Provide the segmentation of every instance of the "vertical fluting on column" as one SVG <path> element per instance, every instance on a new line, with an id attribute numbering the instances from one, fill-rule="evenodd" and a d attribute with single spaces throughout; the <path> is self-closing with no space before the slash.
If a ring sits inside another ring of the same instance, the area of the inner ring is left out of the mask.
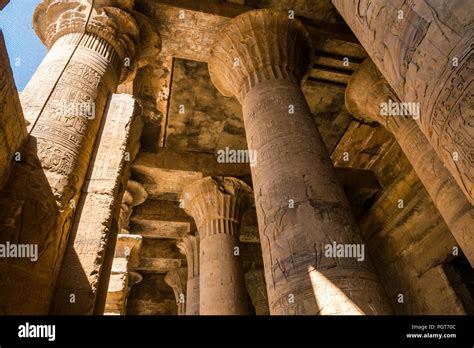
<path id="1" fill-rule="evenodd" d="M 33 262 L 26 259 L 4 259 L 0 261 L 0 312 L 12 314 L 46 314 L 50 305 L 62 261 L 74 213 L 92 154 L 94 143 L 109 96 L 115 89 L 124 71 L 122 62 L 128 57 L 133 57 L 138 31 L 135 21 L 125 10 L 131 10 L 130 1 L 127 8 L 109 7 L 109 1 L 92 2 L 83 0 L 71 1 L 45 0 L 38 5 L 33 18 L 36 33 L 50 50 L 23 93 L 22 102 L 29 125 L 30 138 L 22 151 L 23 162 L 17 166 L 10 180 L 0 195 L 0 225 L 3 233 L 0 238 L 2 242 L 36 245 L 38 249 L 38 259 Z"/>
<path id="2" fill-rule="evenodd" d="M 426 138 L 413 119 L 417 115 L 405 116 L 383 116 L 381 110 L 391 103 L 401 103 L 400 100 L 371 60 L 367 59 L 352 76 L 345 93 L 345 101 L 347 110 L 356 117 L 371 121 L 378 122 L 393 134 L 433 201 L 459 245 L 470 262 L 474 267 L 474 235 L 471 231 L 474 224 L 474 208 L 469 202 Z"/>
<path id="3" fill-rule="evenodd" d="M 199 237 L 191 235 L 186 235 L 182 240 L 177 243 L 177 246 L 181 253 L 186 256 L 188 274 L 187 278 L 186 295 L 185 299 L 186 305 L 186 315 L 200 315 L 199 283 Z"/>
<path id="4" fill-rule="evenodd" d="M 254 306 L 256 315 L 269 315 L 270 313 L 268 302 L 268 297 L 266 287 L 264 270 L 259 268 L 253 268 L 246 272 L 244 277 L 245 281 L 246 288 L 250 296 L 253 306 Z"/>
<path id="5" fill-rule="evenodd" d="M 183 191 L 184 207 L 185 211 L 194 218 L 199 234 L 200 241 L 199 246 L 199 273 L 200 315 L 230 315 L 249 314 L 249 307 L 241 262 L 239 244 L 239 230 L 242 214 L 251 203 L 251 189 L 243 182 L 237 179 L 228 177 L 220 178 L 208 177 L 197 181 L 185 187 Z"/>
<path id="6" fill-rule="evenodd" d="M 386 1 L 332 0 L 332 2 L 359 40 L 390 85 L 403 102 L 413 102 L 420 103 L 420 117 L 417 123 L 471 204 L 474 204 L 474 122 L 472 122 L 472 86 L 474 66 L 473 35 L 472 18 L 473 4 L 462 0 L 429 2 L 425 0 L 409 1 L 402 0 Z"/>
<path id="7" fill-rule="evenodd" d="M 187 276 L 188 272 L 186 267 L 182 267 L 180 268 L 174 269 L 168 272 L 165 277 L 165 281 L 173 290 L 178 310 L 178 315 L 186 315 L 186 296 L 185 296 L 187 285 Z"/>
<path id="8" fill-rule="evenodd" d="M 226 96 L 236 96 L 243 105 L 244 122 L 249 150 L 258 152 L 258 163 L 251 168 L 270 310 L 271 314 L 378 314 L 390 311 L 382 288 L 367 255 L 360 261 L 353 257 L 338 257 L 324 252 L 335 243 L 339 245 L 363 246 L 346 197 L 335 173 L 333 166 L 302 92 L 299 83 L 312 67 L 312 52 L 309 34 L 297 19 L 289 19 L 287 13 L 265 10 L 249 11 L 235 18 L 221 31 L 212 50 L 209 68 L 212 81 L 219 91 Z"/>

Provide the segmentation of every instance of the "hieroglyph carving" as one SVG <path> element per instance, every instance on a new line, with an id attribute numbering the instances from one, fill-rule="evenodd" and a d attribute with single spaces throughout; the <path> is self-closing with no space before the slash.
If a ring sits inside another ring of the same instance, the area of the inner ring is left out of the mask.
<path id="1" fill-rule="evenodd" d="M 474 235 L 471 231 L 474 223 L 474 208 L 467 199 L 428 141 L 411 116 L 381 116 L 379 107 L 389 100 L 400 103 L 400 101 L 376 67 L 373 62 L 368 59 L 363 63 L 353 75 L 346 89 L 345 100 L 347 110 L 355 116 L 370 121 L 375 121 L 381 124 L 394 135 L 403 151 L 412 165 L 433 201 L 470 263 L 474 266 Z"/>
<path id="2" fill-rule="evenodd" d="M 346 197 L 336 175 L 331 161 L 299 85 L 312 67 L 312 55 L 311 40 L 304 26 L 296 19 L 290 19 L 287 13 L 265 10 L 249 11 L 233 19 L 221 32 L 212 50 L 209 62 L 209 69 L 213 83 L 225 95 L 233 95 L 242 102 L 248 148 L 254 149 L 258 155 L 258 164 L 251 168 L 270 310 L 270 314 L 337 314 L 386 313 L 390 311 L 379 281 L 373 270 L 368 256 L 360 262 L 353 258 L 324 257 L 324 246 L 335 241 L 339 244 L 362 244 L 361 240 Z M 291 115 L 288 106 L 293 105 Z"/>
<path id="3" fill-rule="evenodd" d="M 37 7 L 33 20 L 36 32 L 50 50 L 22 95 L 22 102 L 27 111 L 29 124 L 30 138 L 22 152 L 24 160 L 17 168 L 0 196 L 0 224 L 3 229 L 1 240 L 20 241 L 27 243 L 38 243 L 40 256 L 35 264 L 14 260 L 0 260 L 0 312 L 21 314 L 43 314 L 47 312 L 51 302 L 52 294 L 65 249 L 72 220 L 91 156 L 95 139 L 109 95 L 115 90 L 121 75 L 126 74 L 123 64 L 124 59 L 133 55 L 138 32 L 134 19 L 123 9 L 107 6 L 116 2 L 111 0 L 96 2 L 85 1 L 44 0 Z M 93 119 L 80 113 L 63 114 L 60 107 L 72 103 L 93 103 L 95 110 Z M 42 296 L 32 296 L 28 287 L 20 288 L 15 285 L 15 281 L 25 283 L 41 292 Z M 61 67 L 54 79 L 47 74 L 53 64 Z M 48 92 L 36 94 L 43 89 Z"/>
<path id="4" fill-rule="evenodd" d="M 390 1 L 357 0 L 353 1 L 331 0 L 396 93 L 405 102 L 419 102 L 421 106 L 421 116 L 417 123 L 470 202 L 474 205 L 474 125 L 472 113 L 473 105 L 472 87 L 474 64 L 472 13 L 474 6 L 463 0 L 454 0 L 446 2 L 421 0 L 417 1 L 396 0 Z"/>

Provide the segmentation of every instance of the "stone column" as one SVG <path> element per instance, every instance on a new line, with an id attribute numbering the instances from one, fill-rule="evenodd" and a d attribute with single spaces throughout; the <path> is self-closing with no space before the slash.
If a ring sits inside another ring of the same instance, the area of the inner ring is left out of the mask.
<path id="1" fill-rule="evenodd" d="M 142 242 L 142 237 L 139 235 L 119 234 L 115 249 L 111 275 L 108 287 L 105 309 L 105 315 L 124 315 L 126 311 L 127 298 L 132 287 L 142 281 L 142 276 L 138 273 L 131 270 L 138 266 L 140 261 Z"/>
<path id="2" fill-rule="evenodd" d="M 265 278 L 265 274 L 263 269 L 256 269 L 254 268 L 245 273 L 245 282 L 246 288 L 249 294 L 255 309 L 256 315 L 269 315 L 270 313 L 268 301 L 268 297 L 266 287 Z"/>
<path id="3" fill-rule="evenodd" d="M 199 237 L 191 235 L 186 235 L 181 241 L 176 244 L 181 253 L 186 256 L 188 274 L 187 278 L 186 295 L 185 299 L 186 305 L 186 315 L 200 315 L 199 306 Z"/>
<path id="4" fill-rule="evenodd" d="M 0 312 L 10 314 L 46 314 L 51 304 L 53 293 L 65 250 L 74 213 L 92 154 L 94 143 L 109 96 L 116 88 L 121 78 L 125 79 L 127 59 L 133 57 L 138 31 L 135 21 L 129 13 L 132 2 L 120 2 L 109 0 L 91 2 L 83 0 L 72 1 L 52 0 L 43 0 L 36 9 L 33 20 L 36 33 L 50 50 L 22 94 L 22 103 L 29 126 L 30 137 L 22 152 L 24 161 L 18 166 L 0 195 L 0 224 L 2 228 L 1 241 L 20 244 L 30 244 L 38 248 L 38 259 L 33 262 L 28 259 L 5 259 L 0 261 Z M 119 4 L 123 7 L 110 7 L 109 4 Z"/>
<path id="5" fill-rule="evenodd" d="M 185 294 L 186 292 L 187 274 L 188 272 L 186 267 L 182 267 L 169 271 L 165 277 L 165 281 L 173 290 L 178 310 L 178 315 L 186 315 L 186 298 Z"/>
<path id="6" fill-rule="evenodd" d="M 356 117 L 370 121 L 378 122 L 394 135 L 403 151 L 407 157 L 447 225 L 469 261 L 474 267 L 474 235 L 471 231 L 474 224 L 474 209 L 465 196 L 433 149 L 431 145 L 417 125 L 412 116 L 384 116 L 380 111 L 390 103 L 400 103 L 400 100 L 371 60 L 367 59 L 352 76 L 345 93 L 345 101 L 347 110 Z"/>
<path id="7" fill-rule="evenodd" d="M 120 232 L 118 228 L 118 217 L 124 192 L 130 172 L 130 164 L 139 149 L 139 138 L 142 126 L 140 115 L 140 109 L 132 96 L 124 94 L 114 94 L 111 99 L 105 117 L 105 122 L 94 151 L 88 174 L 81 195 L 60 273 L 58 279 L 54 302 L 49 313 L 54 315 L 69 314 L 83 315 L 90 314 L 103 314 L 117 236 Z M 143 202 L 146 197 L 146 193 L 136 200 Z M 72 293 L 75 297 L 75 302 L 69 301 Z"/>
<path id="8" fill-rule="evenodd" d="M 384 293 L 367 254 L 359 261 L 354 257 L 337 257 L 324 251 L 339 246 L 363 247 L 358 228 L 355 222 L 348 202 L 300 87 L 300 82 L 312 67 L 312 52 L 309 34 L 297 19 L 289 19 L 287 13 L 268 10 L 249 11 L 233 19 L 220 33 L 212 50 L 209 65 L 211 80 L 224 96 L 235 96 L 242 103 L 248 148 L 257 154 L 257 164 L 251 168 L 270 310 L 270 314 L 381 314 L 390 312 Z"/>
<path id="9" fill-rule="evenodd" d="M 463 0 L 441 1 L 429 1 L 425 0 L 409 1 L 402 0 L 362 1 L 331 0 L 390 85 L 403 102 L 413 102 L 420 103 L 420 117 L 418 121 L 419 126 L 470 202 L 474 205 L 474 122 L 472 122 L 472 82 L 474 74 L 474 64 L 472 14 L 474 8 L 472 4 Z"/>
<path id="10" fill-rule="evenodd" d="M 200 295 L 200 315 L 230 315 L 249 314 L 249 309 L 240 256 L 238 232 L 243 211 L 251 202 L 251 189 L 243 182 L 234 178 L 215 178 L 207 177 L 191 184 L 183 189 L 184 208 L 186 212 L 194 218 L 199 233 L 200 243 L 199 249 L 200 279 L 199 291 Z"/>

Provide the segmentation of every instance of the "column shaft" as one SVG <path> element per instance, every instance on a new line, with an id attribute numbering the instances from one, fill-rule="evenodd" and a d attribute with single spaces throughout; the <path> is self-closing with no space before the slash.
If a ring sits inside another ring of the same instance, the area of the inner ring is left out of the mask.
<path id="1" fill-rule="evenodd" d="M 249 91 L 243 102 L 243 110 L 248 146 L 258 153 L 258 164 L 251 168 L 254 188 L 262 251 L 266 275 L 271 314 L 327 314 L 386 313 L 388 309 L 385 302 L 383 291 L 369 261 L 359 262 L 355 259 L 329 259 L 324 257 L 325 246 L 334 242 L 338 244 L 363 244 L 341 185 L 338 181 L 327 151 L 299 86 L 294 82 L 287 79 L 274 79 L 261 82 Z M 288 105 L 294 105 L 294 114 L 288 114 Z M 296 203 L 294 208 L 289 207 L 290 199 Z"/>
<path id="2" fill-rule="evenodd" d="M 246 290 L 244 286 L 243 274 L 240 257 L 236 253 L 239 247 L 237 231 L 238 227 L 236 223 L 228 220 L 219 219 L 210 221 L 207 225 L 202 227 L 208 234 L 205 238 L 201 238 L 200 247 L 200 314 L 204 315 L 209 314 L 248 314 L 248 307 Z"/>
<path id="3" fill-rule="evenodd" d="M 249 307 L 240 256 L 238 233 L 242 211 L 248 202 L 251 190 L 245 183 L 233 178 L 212 178 L 208 177 L 191 184 L 183 190 L 184 203 L 185 211 L 195 219 L 199 234 L 199 277 L 200 315 L 236 315 L 249 313 Z"/>
<path id="4" fill-rule="evenodd" d="M 251 298 L 255 311 L 256 315 L 268 315 L 270 314 L 268 302 L 268 297 L 266 287 L 265 278 L 265 274 L 263 269 L 250 269 L 245 275 L 245 280 L 246 288 Z"/>
<path id="5" fill-rule="evenodd" d="M 336 244 L 343 248 L 362 248 L 363 244 L 349 205 L 328 154 L 301 90 L 299 83 L 312 66 L 312 51 L 309 35 L 299 21 L 289 19 L 286 13 L 266 10 L 248 12 L 233 19 L 222 32 L 215 44 L 209 66 L 212 81 L 224 95 L 235 95 L 242 103 L 248 148 L 258 154 L 257 164 L 251 168 L 270 310 L 271 314 L 382 314 L 390 311 L 382 288 L 366 253 L 361 257 L 327 253 Z"/>
<path id="6" fill-rule="evenodd" d="M 347 110 L 357 117 L 378 122 L 394 135 L 407 158 L 410 162 L 451 232 L 471 264 L 474 265 L 474 236 L 471 232 L 474 221 L 474 208 L 467 199 L 428 141 L 411 116 L 399 116 L 382 115 L 381 111 L 383 106 L 392 103 L 401 103 L 398 97 L 377 69 L 372 61 L 366 60 L 353 75 L 346 89 L 345 100 Z"/>
<path id="7" fill-rule="evenodd" d="M 332 0 L 332 2 L 355 34 L 387 81 L 403 102 L 420 102 L 420 117 L 418 125 L 469 201 L 474 205 L 474 124 L 472 120 L 472 83 L 474 67 L 474 55 L 472 42 L 473 32 L 471 23 L 473 7 L 471 3 L 461 0 L 453 0 L 448 2 L 419 0 L 413 2 L 401 0 L 386 1 Z"/>
<path id="8" fill-rule="evenodd" d="M 22 152 L 24 162 L 17 166 L 14 173 L 0 195 L 0 224 L 3 230 L 0 241 L 37 246 L 37 260 L 23 259 L 1 259 L 0 264 L 0 312 L 11 314 L 46 314 L 51 304 L 53 293 L 65 250 L 75 210 L 91 157 L 95 140 L 109 95 L 114 91 L 119 81 L 122 70 L 122 61 L 127 53 L 131 53 L 127 45 L 133 46 L 136 35 L 133 18 L 121 9 L 113 8 L 114 18 L 109 18 L 102 8 L 106 1 L 92 7 L 90 2 L 61 2 L 57 0 L 44 0 L 37 8 L 34 18 L 35 29 L 50 50 L 25 90 L 22 100 L 30 126 L 30 137 Z M 111 26 L 96 21 L 97 17 L 107 17 Z M 128 33 L 128 41 L 121 41 L 123 32 Z M 74 25 L 69 26 L 63 21 L 73 21 Z M 85 16 L 84 10 L 91 16 Z"/>
<path id="9" fill-rule="evenodd" d="M 180 252 L 186 256 L 188 274 L 187 278 L 186 293 L 186 315 L 200 315 L 199 284 L 199 238 L 192 235 L 186 235 L 177 245 Z"/>

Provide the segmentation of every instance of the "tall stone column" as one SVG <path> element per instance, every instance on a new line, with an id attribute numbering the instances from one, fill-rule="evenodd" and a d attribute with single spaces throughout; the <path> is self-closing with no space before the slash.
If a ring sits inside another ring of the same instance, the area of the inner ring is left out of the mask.
<path id="1" fill-rule="evenodd" d="M 186 256 L 188 274 L 187 278 L 186 295 L 185 299 L 186 305 L 186 315 L 200 315 L 199 285 L 199 237 L 191 235 L 186 235 L 181 241 L 176 244 L 181 253 Z"/>
<path id="2" fill-rule="evenodd" d="M 140 116 L 140 109 L 132 96 L 125 94 L 114 94 L 111 98 L 106 112 L 104 125 L 99 135 L 79 202 L 67 246 L 57 284 L 53 304 L 50 310 L 50 314 L 60 315 L 69 314 L 81 315 L 94 314 L 103 314 L 112 264 L 114 256 L 115 244 L 119 230 L 118 216 L 130 171 L 130 164 L 138 150 L 142 123 Z M 139 202 L 143 202 L 146 198 L 146 192 L 135 198 Z M 75 301 L 70 301 L 71 294 L 75 296 Z M 128 196 L 130 191 L 125 191 Z"/>
<path id="3" fill-rule="evenodd" d="M 187 274 L 188 272 L 186 267 L 182 267 L 169 271 L 165 277 L 165 281 L 173 290 L 178 310 L 178 315 L 186 315 L 186 301 L 185 296 L 187 284 Z"/>
<path id="4" fill-rule="evenodd" d="M 2 229 L 0 241 L 18 244 L 28 244 L 37 247 L 37 260 L 23 259 L 1 259 L 0 264 L 0 312 L 10 314 L 46 314 L 50 306 L 73 218 L 94 146 L 95 140 L 109 96 L 116 88 L 121 78 L 125 79 L 128 58 L 133 57 L 138 34 L 136 23 L 130 14 L 132 2 L 120 2 L 109 0 L 91 2 L 84 0 L 69 1 L 59 0 L 45 0 L 37 6 L 33 20 L 37 34 L 50 50 L 22 94 L 22 103 L 29 126 L 30 137 L 22 152 L 23 162 L 18 166 L 0 195 L 0 225 Z"/>
<path id="5" fill-rule="evenodd" d="M 395 0 L 368 1 L 364 0 L 331 0 L 359 40 L 390 85 L 403 102 L 413 102 L 420 103 L 420 117 L 418 121 L 419 126 L 470 202 L 474 205 L 474 123 L 472 119 L 473 100 L 472 95 L 472 85 L 474 73 L 473 31 L 472 20 L 473 4 L 464 0 L 440 1 L 419 0 L 415 1 Z"/>
<path id="6" fill-rule="evenodd" d="M 381 109 L 391 103 L 401 103 L 399 99 L 371 60 L 367 59 L 352 76 L 345 93 L 345 101 L 347 110 L 355 116 L 366 120 L 378 122 L 394 135 L 403 151 L 407 157 L 447 225 L 469 261 L 474 267 L 474 235 L 471 231 L 474 224 L 474 208 L 469 202 L 424 135 L 417 125 L 412 116 L 382 116 Z"/>
<path id="7" fill-rule="evenodd" d="M 288 13 L 266 10 L 249 11 L 233 19 L 221 32 L 212 50 L 209 65 L 211 80 L 224 96 L 235 96 L 242 103 L 248 148 L 257 152 L 257 164 L 251 168 L 270 310 L 270 314 L 380 314 L 390 312 L 384 293 L 367 254 L 359 261 L 354 257 L 339 257 L 324 252 L 335 245 L 362 247 L 362 242 L 348 202 L 300 87 L 300 83 L 312 66 L 312 52 L 309 34 L 298 20 L 288 18 Z"/>
<path id="8" fill-rule="evenodd" d="M 256 269 L 254 268 L 245 273 L 245 282 L 246 288 L 249 294 L 255 309 L 256 315 L 269 315 L 270 313 L 268 302 L 268 297 L 266 287 L 264 269 Z"/>
<path id="9" fill-rule="evenodd" d="M 200 266 L 200 315 L 230 315 L 249 314 L 249 309 L 240 256 L 238 232 L 243 211 L 251 202 L 251 189 L 243 182 L 234 178 L 216 178 L 206 177 L 184 188 L 183 193 L 185 211 L 194 218 L 199 233 L 200 243 L 200 256 L 199 260 Z"/>

